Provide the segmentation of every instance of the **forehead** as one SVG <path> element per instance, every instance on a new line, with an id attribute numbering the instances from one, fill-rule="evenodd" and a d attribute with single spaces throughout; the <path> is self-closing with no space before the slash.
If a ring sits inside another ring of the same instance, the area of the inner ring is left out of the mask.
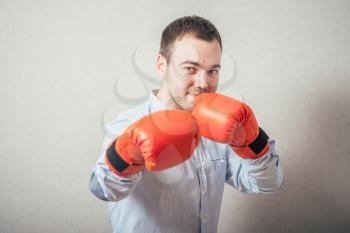
<path id="1" fill-rule="evenodd" d="M 192 35 L 186 35 L 181 38 L 175 41 L 172 47 L 172 51 L 171 60 L 177 63 L 180 63 L 187 60 L 197 62 L 203 65 L 212 65 L 220 63 L 221 55 L 221 50 L 219 42 L 215 39 L 211 41 L 206 41 L 197 38 Z"/>

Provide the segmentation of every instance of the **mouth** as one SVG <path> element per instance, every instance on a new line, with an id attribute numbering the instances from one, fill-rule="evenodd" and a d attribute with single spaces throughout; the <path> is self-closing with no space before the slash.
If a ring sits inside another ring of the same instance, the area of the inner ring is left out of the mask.
<path id="1" fill-rule="evenodd" d="M 194 93 L 188 92 L 188 94 L 193 96 L 196 97 L 204 93 L 209 93 L 206 91 L 204 92 L 198 92 Z"/>
<path id="2" fill-rule="evenodd" d="M 188 95 L 193 97 L 194 99 L 198 97 L 197 96 L 201 93 L 188 93 Z"/>
<path id="3" fill-rule="evenodd" d="M 197 96 L 203 93 L 206 93 L 204 92 L 188 92 L 188 94 L 195 96 Z"/>

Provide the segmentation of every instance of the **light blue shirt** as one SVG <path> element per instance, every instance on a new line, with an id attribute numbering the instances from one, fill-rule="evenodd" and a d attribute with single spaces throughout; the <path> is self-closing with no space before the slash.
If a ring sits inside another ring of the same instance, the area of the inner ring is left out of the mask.
<path id="1" fill-rule="evenodd" d="M 209 233 L 216 233 L 225 182 L 242 192 L 259 193 L 272 193 L 280 188 L 283 182 L 283 174 L 278 155 L 275 149 L 275 140 L 269 140 L 270 148 L 265 155 L 255 160 L 239 158 L 228 145 L 212 141 L 203 137 L 191 158 L 179 165 L 159 172 L 151 172 L 145 169 L 140 173 L 126 177 L 118 177 L 109 170 L 104 161 L 105 152 L 109 144 L 123 132 L 130 124 L 144 116 L 157 111 L 168 109 L 155 95 L 154 90 L 147 101 L 130 110 L 121 113 L 113 120 L 105 125 L 106 132 L 99 158 L 91 176 L 90 189 L 98 199 L 108 201 L 109 214 L 114 233 L 192 233 L 196 232 Z"/>

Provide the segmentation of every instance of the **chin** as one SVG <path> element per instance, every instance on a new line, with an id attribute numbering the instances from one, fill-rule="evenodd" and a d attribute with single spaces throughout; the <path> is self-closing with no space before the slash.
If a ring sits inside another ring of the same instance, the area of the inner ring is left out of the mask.
<path id="1" fill-rule="evenodd" d="M 192 104 L 197 97 L 199 95 L 188 94 L 186 100 L 187 98 L 187 102 Z"/>
<path id="2" fill-rule="evenodd" d="M 188 111 L 191 111 L 193 107 L 194 103 L 194 99 L 192 100 L 188 100 L 184 103 L 183 108 Z"/>
<path id="3" fill-rule="evenodd" d="M 191 106 L 186 106 L 182 108 L 184 109 L 182 110 L 187 111 L 191 112 L 193 108 L 192 104 Z"/>

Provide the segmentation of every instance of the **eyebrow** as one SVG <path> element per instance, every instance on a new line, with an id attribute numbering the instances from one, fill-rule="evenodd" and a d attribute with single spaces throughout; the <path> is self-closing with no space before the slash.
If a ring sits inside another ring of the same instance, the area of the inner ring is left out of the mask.
<path id="1" fill-rule="evenodd" d="M 182 61 L 181 65 L 186 64 L 191 64 L 196 66 L 200 66 L 201 65 L 197 62 L 192 61 L 188 60 L 183 62 Z M 212 68 L 221 68 L 221 65 L 220 64 L 216 64 L 212 66 L 210 67 Z"/>

